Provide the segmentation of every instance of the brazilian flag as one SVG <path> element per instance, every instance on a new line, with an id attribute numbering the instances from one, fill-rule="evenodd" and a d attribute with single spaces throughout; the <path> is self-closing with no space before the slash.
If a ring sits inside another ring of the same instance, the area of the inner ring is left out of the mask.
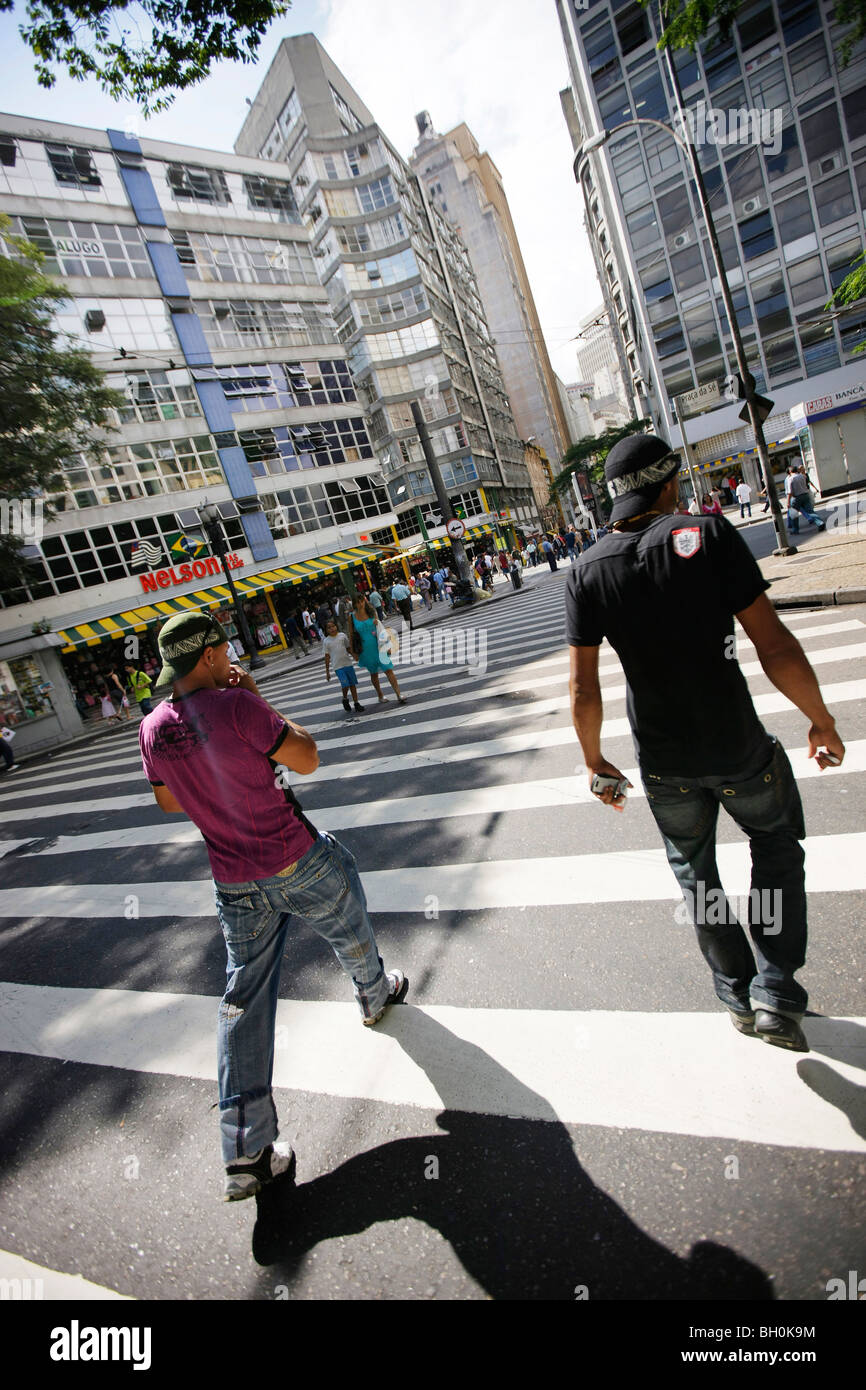
<path id="1" fill-rule="evenodd" d="M 207 546 L 204 540 L 182 532 L 166 534 L 165 543 L 172 563 L 187 563 L 194 560 L 207 551 Z"/>

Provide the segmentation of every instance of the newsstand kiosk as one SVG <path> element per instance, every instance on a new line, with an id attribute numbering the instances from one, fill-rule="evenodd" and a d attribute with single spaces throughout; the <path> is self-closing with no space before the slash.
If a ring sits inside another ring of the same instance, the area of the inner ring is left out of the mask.
<path id="1" fill-rule="evenodd" d="M 800 445 L 801 455 L 810 481 L 821 496 L 826 497 L 866 481 L 866 382 L 791 407 L 790 416 Z"/>

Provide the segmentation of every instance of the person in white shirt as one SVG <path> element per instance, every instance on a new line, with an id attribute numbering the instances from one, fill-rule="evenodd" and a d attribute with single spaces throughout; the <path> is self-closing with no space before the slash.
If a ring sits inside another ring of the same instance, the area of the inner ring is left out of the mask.
<path id="1" fill-rule="evenodd" d="M 696 497 L 693 497 L 688 507 L 689 514 L 695 516 L 702 514 L 700 505 Z"/>
<path id="2" fill-rule="evenodd" d="M 351 713 L 349 698 L 351 694 L 355 712 L 364 713 L 364 708 L 358 701 L 356 673 L 346 634 L 339 631 L 336 621 L 332 619 L 326 625 L 327 634 L 324 640 L 325 676 L 330 683 L 332 664 L 340 684 L 343 706 L 346 711 Z"/>
<path id="3" fill-rule="evenodd" d="M 751 507 L 751 488 L 745 481 L 741 481 L 736 489 L 736 498 L 740 505 L 740 516 L 743 518 L 747 509 L 750 518 L 752 514 Z"/>

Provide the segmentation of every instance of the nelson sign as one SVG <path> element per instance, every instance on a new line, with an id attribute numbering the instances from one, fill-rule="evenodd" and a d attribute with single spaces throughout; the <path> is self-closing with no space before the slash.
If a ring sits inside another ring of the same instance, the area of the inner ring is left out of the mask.
<path id="1" fill-rule="evenodd" d="M 174 586 L 179 586 L 194 580 L 202 580 L 209 576 L 220 576 L 224 573 L 221 564 L 215 557 L 210 556 L 205 559 L 195 561 L 153 571 L 139 576 L 144 591 L 151 593 Z M 227 569 L 243 568 L 243 560 L 235 553 L 228 553 L 225 558 Z"/>

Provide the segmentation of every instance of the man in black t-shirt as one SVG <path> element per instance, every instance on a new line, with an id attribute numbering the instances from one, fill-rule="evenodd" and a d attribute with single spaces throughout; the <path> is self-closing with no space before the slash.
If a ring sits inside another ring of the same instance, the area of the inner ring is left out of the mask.
<path id="1" fill-rule="evenodd" d="M 769 679 L 809 719 L 808 750 L 821 769 L 841 763 L 845 750 L 801 646 L 779 619 L 765 594 L 768 585 L 743 540 L 726 519 L 713 515 L 683 517 L 676 514 L 678 458 L 665 441 L 638 434 L 620 442 L 608 455 L 605 470 L 611 496 L 613 533 L 582 554 L 567 580 L 567 635 L 571 650 L 570 686 L 573 718 L 593 789 L 604 803 L 622 811 L 628 782 L 601 753 L 602 700 L 598 676 L 599 646 L 606 637 L 620 658 L 627 680 L 627 711 L 646 794 L 719 996 L 739 1031 L 797 1051 L 809 1051 L 800 1023 L 808 998 L 794 974 L 805 961 L 806 933 L 802 806 L 790 764 L 781 744 L 762 728 L 735 655 L 734 616 L 741 622 Z M 718 806 L 722 804 L 749 837 L 752 862 L 748 923 L 755 953 L 725 898 L 715 858 Z M 726 739 L 717 737 L 719 718 L 724 717 Z"/>

